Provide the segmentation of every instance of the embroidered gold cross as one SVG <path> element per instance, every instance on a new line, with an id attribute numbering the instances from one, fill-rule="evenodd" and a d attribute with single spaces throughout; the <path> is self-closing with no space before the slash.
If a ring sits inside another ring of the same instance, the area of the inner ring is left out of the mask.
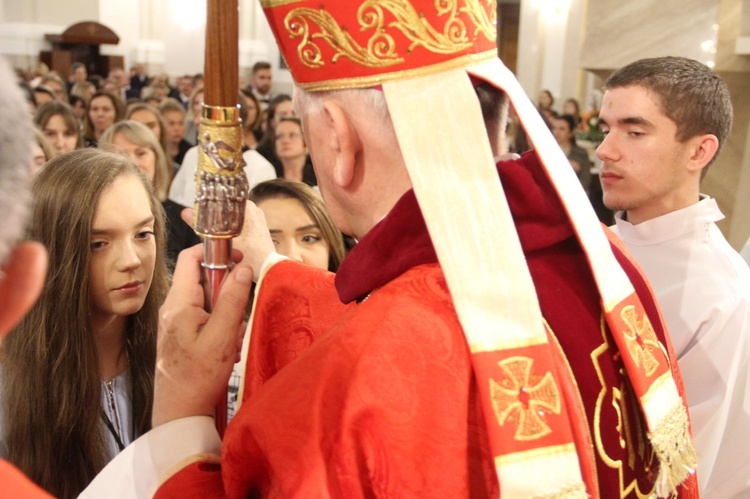
<path id="1" fill-rule="evenodd" d="M 561 408 L 561 401 L 557 385 L 551 373 L 547 372 L 540 378 L 532 375 L 533 360 L 525 357 L 513 357 L 497 363 L 505 375 L 500 382 L 490 379 L 490 387 L 493 406 L 499 425 L 503 426 L 507 423 L 513 423 L 517 424 L 514 436 L 516 440 L 526 441 L 540 438 L 548 434 L 552 431 L 545 421 L 546 413 L 560 414 Z"/>
<path id="2" fill-rule="evenodd" d="M 658 351 L 660 348 L 658 340 L 647 316 L 644 314 L 641 321 L 637 316 L 635 306 L 630 305 L 623 308 L 620 315 L 628 328 L 624 331 L 624 336 L 629 350 L 636 366 L 643 369 L 647 376 L 652 376 L 660 364 L 652 352 L 654 348 Z"/>

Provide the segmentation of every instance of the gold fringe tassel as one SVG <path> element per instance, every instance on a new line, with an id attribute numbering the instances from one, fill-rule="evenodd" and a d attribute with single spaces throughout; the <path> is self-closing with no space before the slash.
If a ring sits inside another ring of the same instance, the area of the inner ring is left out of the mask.
<path id="1" fill-rule="evenodd" d="M 654 431 L 650 433 L 649 439 L 660 463 L 660 467 L 656 482 L 656 496 L 661 497 L 669 497 L 676 494 L 678 486 L 695 472 L 697 464 L 697 456 L 690 437 L 687 412 L 684 405 L 680 403 L 672 409 Z"/>

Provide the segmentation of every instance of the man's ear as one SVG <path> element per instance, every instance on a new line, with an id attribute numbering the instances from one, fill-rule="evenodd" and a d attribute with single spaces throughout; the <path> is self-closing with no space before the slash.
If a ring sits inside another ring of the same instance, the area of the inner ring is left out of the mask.
<path id="1" fill-rule="evenodd" d="M 38 242 L 25 242 L 16 246 L 8 257 L 0 275 L 0 337 L 4 337 L 26 314 L 37 300 L 42 291 L 47 269 L 47 254 L 45 248 Z"/>
<path id="2" fill-rule="evenodd" d="M 356 159 L 362 147 L 360 138 L 358 132 L 341 106 L 336 102 L 328 99 L 324 104 L 324 109 L 334 133 L 335 139 L 334 151 L 336 155 L 333 168 L 333 179 L 339 187 L 345 188 L 350 185 L 354 177 L 356 163 Z"/>
<path id="3" fill-rule="evenodd" d="M 716 136 L 712 134 L 706 134 L 690 138 L 692 155 L 691 155 L 688 167 L 690 171 L 701 171 L 715 156 L 719 147 L 719 142 Z"/>

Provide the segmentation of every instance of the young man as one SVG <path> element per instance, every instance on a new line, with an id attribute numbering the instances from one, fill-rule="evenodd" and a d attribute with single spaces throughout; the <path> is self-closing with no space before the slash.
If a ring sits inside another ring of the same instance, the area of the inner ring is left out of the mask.
<path id="1" fill-rule="evenodd" d="M 606 137 L 596 152 L 602 163 L 600 175 L 605 206 L 617 212 L 615 229 L 645 272 L 654 289 L 674 345 L 686 387 L 699 463 L 698 471 L 701 493 L 707 497 L 747 497 L 750 491 L 750 411 L 747 387 L 750 363 L 750 271 L 737 252 L 732 249 L 714 223 L 723 218 L 715 200 L 700 193 L 700 181 L 726 141 L 731 128 L 733 112 L 726 84 L 702 62 L 676 57 L 639 60 L 615 72 L 607 81 L 599 120 Z"/>
<path id="2" fill-rule="evenodd" d="M 203 309 L 198 250 L 183 251 L 162 316 L 152 432 L 120 456 L 144 481 L 133 486 L 104 470 L 87 493 L 95 498 L 98 486 L 137 493 L 161 483 L 155 497 L 210 496 L 249 497 L 629 497 L 696 491 L 683 486 L 693 465 L 686 410 L 673 375 L 659 315 L 643 281 L 623 254 L 611 249 L 567 161 L 517 81 L 497 58 L 494 3 L 468 2 L 449 16 L 431 0 L 412 0 L 414 21 L 431 28 L 414 34 L 400 5 L 382 1 L 369 13 L 350 2 L 264 2 L 266 15 L 296 82 L 295 98 L 322 195 L 338 228 L 360 240 L 335 275 L 278 257 L 257 208 L 249 205 L 244 233 L 236 240 L 246 259 L 230 274 L 210 317 Z M 209 416 L 230 375 L 251 271 L 259 279 L 251 329 L 247 337 L 243 402 L 220 443 Z M 537 152 L 498 163 L 509 97 L 527 127 Z M 466 27 L 467 38 L 410 39 L 449 31 L 456 22 Z M 342 31 L 337 39 L 315 36 L 319 28 Z M 355 29 L 363 18 L 374 20 L 379 12 L 383 23 Z M 295 36 L 321 22 L 310 37 Z M 392 39 L 391 51 L 378 44 Z"/>
<path id="3" fill-rule="evenodd" d="M 254 64 L 251 73 L 250 80 L 250 89 L 260 102 L 262 110 L 266 110 L 273 96 L 271 95 L 272 79 L 272 71 L 270 63 L 263 61 L 259 61 Z"/>
<path id="4" fill-rule="evenodd" d="M 23 118 L 27 115 L 23 98 L 15 83 L 16 79 L 4 60 L 0 58 L 0 113 L 18 118 L 0 123 L 0 212 L 5 217 L 0 227 L 0 342 L 24 316 L 36 301 L 43 287 L 46 270 L 46 251 L 39 243 L 31 242 L 18 243 L 25 231 L 30 194 L 29 187 L 31 176 L 29 165 L 32 137 L 30 120 Z M 47 494 L 32 483 L 7 461 L 0 459 L 0 497 L 49 498 Z"/>

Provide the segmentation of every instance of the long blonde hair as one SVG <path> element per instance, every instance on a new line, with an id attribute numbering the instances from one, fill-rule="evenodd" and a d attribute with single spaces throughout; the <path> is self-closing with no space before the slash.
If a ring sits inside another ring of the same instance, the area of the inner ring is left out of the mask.
<path id="1" fill-rule="evenodd" d="M 153 183 L 153 189 L 160 201 L 167 199 L 169 189 L 173 176 L 172 174 L 173 170 L 170 163 L 167 159 L 163 149 L 149 129 L 141 123 L 130 120 L 124 120 L 116 123 L 110 126 L 100 138 L 99 146 L 107 150 L 114 152 L 120 152 L 113 144 L 114 139 L 117 134 L 121 134 L 130 142 L 139 147 L 146 147 L 154 152 L 155 158 L 155 171 Z"/>
<path id="2" fill-rule="evenodd" d="M 145 433 L 150 427 L 158 313 L 168 288 L 168 276 L 164 259 L 165 227 L 163 210 L 142 173 L 125 157 L 96 149 L 81 149 L 64 154 L 47 163 L 35 179 L 32 190 L 35 202 L 28 237 L 44 244 L 49 251 L 49 272 L 41 297 L 31 311 L 2 343 L 4 382 L 2 400 L 5 417 L 5 439 L 9 460 L 38 484 L 56 496 L 65 498 L 77 496 L 105 465 L 108 458 L 101 418 L 101 394 L 99 361 L 90 319 L 90 253 L 91 228 L 97 204 L 103 191 L 121 176 L 132 175 L 141 179 L 150 199 L 151 210 L 155 218 L 156 259 L 152 283 L 141 310 L 128 317 L 125 342 L 132 385 L 133 419 L 136 436 Z"/>

